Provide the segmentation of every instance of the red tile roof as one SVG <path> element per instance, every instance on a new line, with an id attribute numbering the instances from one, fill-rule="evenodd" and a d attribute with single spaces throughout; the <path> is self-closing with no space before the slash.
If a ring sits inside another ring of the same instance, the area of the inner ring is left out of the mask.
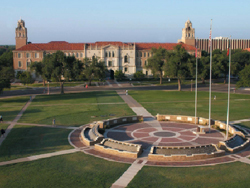
<path id="1" fill-rule="evenodd" d="M 250 48 L 245 48 L 247 49 L 243 49 L 250 52 Z"/>
<path id="2" fill-rule="evenodd" d="M 52 41 L 48 43 L 31 43 L 24 46 L 16 50 L 19 51 L 46 51 L 53 50 L 51 51 L 62 50 L 84 50 L 84 45 L 85 43 L 70 43 L 63 41 Z M 180 44 L 188 51 L 196 50 L 194 46 L 193 46 L 181 43 L 136 43 L 135 42 L 137 50 L 151 50 L 152 47 L 157 48 L 161 47 L 166 49 L 169 50 L 173 50 L 173 47 L 179 44 Z M 85 44 L 89 46 L 104 46 L 108 45 L 121 46 L 119 47 L 126 46 L 131 46 L 135 43 L 125 43 L 116 41 L 102 41 L 100 42 L 91 43 L 87 43 Z"/>
<path id="3" fill-rule="evenodd" d="M 16 50 L 19 51 L 36 51 L 43 50 L 41 51 L 47 50 L 45 51 L 54 50 L 84 50 L 84 43 L 70 43 L 63 41 L 52 41 L 48 43 L 31 43 L 24 46 Z"/>

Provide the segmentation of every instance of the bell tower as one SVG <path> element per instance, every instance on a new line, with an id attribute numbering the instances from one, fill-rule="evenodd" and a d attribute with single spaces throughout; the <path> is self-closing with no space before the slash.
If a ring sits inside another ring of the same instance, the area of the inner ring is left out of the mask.
<path id="1" fill-rule="evenodd" d="M 21 19 L 20 19 L 17 24 L 17 27 L 15 32 L 16 36 L 15 38 L 16 40 L 16 49 L 18 49 L 27 44 L 27 28 L 25 26 L 25 22 Z"/>
<path id="2" fill-rule="evenodd" d="M 196 29 L 192 28 L 192 24 L 190 20 L 187 20 L 185 24 L 185 28 L 182 29 L 182 37 L 179 41 L 178 39 L 178 42 L 182 42 L 189 45 L 195 46 L 195 30 Z"/>

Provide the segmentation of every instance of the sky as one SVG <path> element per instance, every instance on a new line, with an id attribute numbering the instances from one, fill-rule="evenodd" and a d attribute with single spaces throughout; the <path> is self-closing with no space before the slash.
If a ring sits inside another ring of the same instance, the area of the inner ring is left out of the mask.
<path id="1" fill-rule="evenodd" d="M 110 41 L 135 42 L 165 42 L 176 43 L 178 39 L 181 39 L 182 29 L 188 19 L 192 22 L 196 38 L 209 38 L 210 23 L 212 18 L 212 38 L 220 36 L 227 37 L 231 35 L 233 39 L 249 39 L 250 23 L 249 25 L 250 16 L 249 12 L 250 0 L 165 0 L 73 0 L 69 1 L 63 0 L 45 0 L 41 1 L 31 0 L 1 0 L 0 7 L 1 16 L 0 23 L 0 45 L 15 45 L 15 29 L 17 26 L 17 22 L 21 17 L 25 22 L 28 32 L 28 41 L 35 43 L 46 43 L 52 41 L 65 41 L 74 43 L 83 42 Z"/>

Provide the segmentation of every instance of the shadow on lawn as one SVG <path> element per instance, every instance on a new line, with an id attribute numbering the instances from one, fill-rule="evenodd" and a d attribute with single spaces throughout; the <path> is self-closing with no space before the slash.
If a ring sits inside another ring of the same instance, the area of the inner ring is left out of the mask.
<path id="1" fill-rule="evenodd" d="M 60 150 L 73 148 L 69 145 L 67 137 L 71 130 L 60 129 L 40 127 L 28 126 L 16 126 L 12 130 L 8 136 L 4 141 L 0 147 L 0 161 L 9 160 L 16 158 L 18 158 L 45 153 L 48 153 Z"/>
<path id="2" fill-rule="evenodd" d="M 109 96 L 110 97 L 117 96 L 117 94 L 113 91 L 100 91 L 96 92 L 97 91 L 93 92 L 88 92 L 78 93 L 64 94 L 46 95 L 37 96 L 34 100 L 33 102 L 45 102 L 61 100 L 68 100 L 77 99 L 90 98 L 97 97 L 95 98 L 101 97 L 105 97 Z"/>

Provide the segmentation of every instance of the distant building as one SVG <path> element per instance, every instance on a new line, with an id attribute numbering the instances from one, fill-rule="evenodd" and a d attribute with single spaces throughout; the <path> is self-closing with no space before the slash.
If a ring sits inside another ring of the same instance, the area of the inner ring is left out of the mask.
<path id="1" fill-rule="evenodd" d="M 198 48 L 203 51 L 203 50 L 209 53 L 210 53 L 209 43 L 209 39 L 195 39 L 195 30 L 196 29 L 192 28 L 192 24 L 190 20 L 187 20 L 185 24 L 185 28 L 182 29 L 182 38 L 177 42 L 182 42 L 189 45 L 195 46 L 195 42 L 199 43 L 198 44 Z M 229 38 L 227 37 L 216 37 L 212 39 L 212 51 L 216 49 L 224 50 L 228 49 L 228 42 Z M 232 41 L 231 46 L 233 50 L 236 49 L 241 49 L 250 48 L 250 39 L 232 39 Z"/>
<path id="2" fill-rule="evenodd" d="M 195 54 L 195 48 L 192 42 L 185 44 L 183 44 L 189 40 L 187 40 L 183 43 L 139 43 L 113 42 L 104 41 L 106 42 L 84 43 L 70 43 L 63 41 L 54 41 L 47 43 L 27 43 L 27 29 L 23 20 L 19 20 L 17 25 L 16 32 L 16 50 L 13 51 L 13 66 L 15 71 L 22 71 L 27 70 L 29 65 L 33 62 L 38 61 L 42 61 L 43 57 L 47 54 L 55 53 L 58 49 L 64 52 L 66 56 L 75 56 L 77 59 L 82 60 L 85 58 L 89 58 L 96 57 L 101 60 L 104 61 L 107 67 L 110 71 L 122 70 L 127 77 L 132 77 L 135 72 L 140 71 L 147 75 L 152 75 L 150 70 L 146 70 L 145 66 L 148 62 L 148 58 L 152 56 L 151 51 L 152 47 L 157 48 L 161 47 L 167 50 L 172 50 L 176 45 L 181 44 L 187 51 L 189 53 L 193 55 Z M 197 52 L 200 54 L 200 51 Z"/>

